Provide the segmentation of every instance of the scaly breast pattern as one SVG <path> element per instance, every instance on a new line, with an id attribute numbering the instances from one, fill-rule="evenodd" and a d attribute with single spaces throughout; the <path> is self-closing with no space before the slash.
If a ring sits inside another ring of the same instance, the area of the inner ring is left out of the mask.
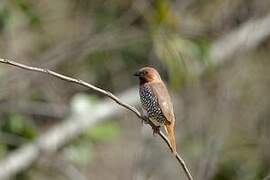
<path id="1" fill-rule="evenodd" d="M 150 119 L 157 125 L 161 125 L 165 123 L 166 119 L 162 112 L 162 111 L 158 103 L 158 99 L 157 98 L 151 91 L 151 89 L 149 85 L 147 84 L 143 84 L 145 85 L 141 85 L 140 90 L 140 97 L 143 109 L 147 112 Z"/>

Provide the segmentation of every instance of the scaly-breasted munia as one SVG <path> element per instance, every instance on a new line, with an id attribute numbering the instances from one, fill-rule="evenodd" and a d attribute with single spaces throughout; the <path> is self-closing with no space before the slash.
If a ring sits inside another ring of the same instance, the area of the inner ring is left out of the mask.
<path id="1" fill-rule="evenodd" d="M 173 154 L 176 154 L 176 146 L 174 132 L 175 123 L 175 119 L 173 111 L 173 107 L 170 96 L 167 89 L 158 72 L 154 68 L 148 67 L 144 67 L 137 71 L 134 75 L 139 77 L 140 83 L 139 81 L 140 86 L 139 91 L 141 101 L 143 109 L 143 114 L 149 118 L 153 122 L 155 126 L 153 129 L 153 133 L 157 133 L 162 125 L 164 127 L 172 149 Z"/>

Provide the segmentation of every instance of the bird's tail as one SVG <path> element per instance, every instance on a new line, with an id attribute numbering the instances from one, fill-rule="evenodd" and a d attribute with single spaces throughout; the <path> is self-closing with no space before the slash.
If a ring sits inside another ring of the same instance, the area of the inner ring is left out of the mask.
<path id="1" fill-rule="evenodd" d="M 164 127 L 167 134 L 167 136 L 169 140 L 172 150 L 172 152 L 175 156 L 176 154 L 176 145 L 174 131 L 174 122 L 170 123 L 169 125 L 165 125 Z"/>

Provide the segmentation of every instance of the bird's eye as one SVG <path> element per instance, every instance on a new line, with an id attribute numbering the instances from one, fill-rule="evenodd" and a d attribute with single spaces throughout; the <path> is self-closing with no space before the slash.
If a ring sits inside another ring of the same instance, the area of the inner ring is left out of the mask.
<path id="1" fill-rule="evenodd" d="M 144 74 L 148 74 L 148 71 L 144 71 Z"/>

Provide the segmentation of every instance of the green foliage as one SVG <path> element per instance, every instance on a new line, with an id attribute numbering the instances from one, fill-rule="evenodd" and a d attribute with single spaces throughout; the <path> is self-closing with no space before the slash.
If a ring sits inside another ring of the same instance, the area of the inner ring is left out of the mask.
<path id="1" fill-rule="evenodd" d="M 41 21 L 39 16 L 34 12 L 34 9 L 29 2 L 30 1 L 24 0 L 16 0 L 16 4 L 23 13 L 29 18 L 29 22 L 31 26 L 35 26 L 36 27 L 41 25 Z"/>
<path id="2" fill-rule="evenodd" d="M 79 165 L 87 165 L 92 159 L 93 150 L 92 149 L 92 143 L 86 140 L 80 140 L 74 143 L 69 145 L 63 149 L 63 153 L 67 160 L 68 160 Z"/>
<path id="3" fill-rule="evenodd" d="M 17 114 L 13 113 L 9 114 L 7 114 L 4 119 L 0 125 L 0 128 L 3 133 L 7 133 L 14 134 L 19 137 L 22 138 L 30 140 L 34 138 L 36 135 L 36 130 L 33 124 L 30 122 L 26 120 L 21 116 Z M 4 144 L 2 145 L 7 146 L 8 149 L 12 149 L 16 148 L 19 144 L 18 145 L 12 144 Z"/>
<path id="4" fill-rule="evenodd" d="M 75 142 L 74 142 L 63 149 L 63 153 L 66 158 L 72 162 L 77 164 L 80 165 L 86 165 L 92 161 L 93 157 L 93 149 L 92 144 L 93 142 L 98 143 L 106 141 L 110 141 L 114 140 L 118 137 L 120 132 L 120 128 L 117 123 L 116 123 L 112 121 L 108 121 L 110 122 L 101 123 L 93 127 L 91 127 L 85 130 L 81 137 L 75 140 Z"/>
<path id="5" fill-rule="evenodd" d="M 101 123 L 93 127 L 88 128 L 85 132 L 84 135 L 88 138 L 89 138 L 93 141 L 97 142 L 110 141 L 114 140 L 118 137 L 120 132 L 120 128 L 118 124 L 116 122 L 112 121 L 108 121 L 108 122 Z"/>
<path id="6" fill-rule="evenodd" d="M 1 128 L 3 132 L 11 132 L 21 136 L 28 139 L 32 139 L 34 138 L 36 134 L 35 129 L 33 124 L 28 121 L 27 121 L 21 116 L 17 114 L 13 113 L 9 115 L 8 115 L 6 120 L 2 123 L 1 124 L 2 127 Z"/>
<path id="7" fill-rule="evenodd" d="M 108 22 L 112 22 L 116 20 L 120 15 L 120 8 L 118 4 L 114 3 L 108 3 L 110 4 L 104 3 L 100 3 L 99 6 L 97 6 L 95 10 L 96 20 L 97 29 L 100 30 L 107 27 L 108 26 Z"/>
<path id="8" fill-rule="evenodd" d="M 149 53 L 150 49 L 150 45 L 149 41 L 151 40 L 147 40 L 147 42 L 143 42 L 138 44 L 132 44 L 128 46 L 122 50 L 121 50 L 120 54 L 123 59 L 123 63 L 125 66 L 126 67 L 133 67 L 139 65 L 137 64 L 142 64 L 146 62 L 147 60 L 147 53 Z M 140 48 L 142 47 L 147 47 L 145 48 Z M 149 37 L 145 37 L 145 39 L 147 38 Z"/>
<path id="9" fill-rule="evenodd" d="M 5 7 L 0 7 L 0 33 L 7 27 L 10 17 L 10 13 L 8 8 L 4 6 Z"/>
<path id="10" fill-rule="evenodd" d="M 161 27 L 170 29 L 174 29 L 175 27 L 176 21 L 174 17 L 174 13 L 172 11 L 170 7 L 170 1 L 168 0 L 158 0 L 153 2 L 153 8 L 149 10 L 146 14 L 146 19 L 145 17 L 146 22 L 151 34 L 153 34 Z"/>
<path id="11" fill-rule="evenodd" d="M 5 144 L 1 144 L 0 142 L 0 158 L 4 157 L 4 155 L 5 155 L 7 151 L 6 146 Z"/>
<path id="12" fill-rule="evenodd" d="M 258 180 L 262 180 L 260 179 L 266 180 L 262 178 L 265 178 L 268 174 L 269 176 L 270 168 L 270 163 L 269 159 L 265 158 L 266 159 L 261 159 L 261 161 L 259 163 L 258 167 L 256 169 L 256 173 L 255 171 Z"/>
<path id="13" fill-rule="evenodd" d="M 174 88 L 178 87 L 187 80 L 196 80 L 197 76 L 201 69 L 210 64 L 208 56 L 209 43 L 204 39 L 199 39 L 193 40 L 184 38 L 179 35 L 173 33 L 169 33 L 162 31 L 157 33 L 154 39 L 154 45 L 155 51 L 160 59 L 168 69 L 170 85 Z"/>
<path id="14" fill-rule="evenodd" d="M 224 162 L 218 166 L 219 168 L 219 169 L 214 178 L 212 179 L 217 180 L 228 180 L 235 179 L 237 176 L 237 172 L 239 168 L 239 163 L 236 161 L 226 161 L 228 162 Z"/>

